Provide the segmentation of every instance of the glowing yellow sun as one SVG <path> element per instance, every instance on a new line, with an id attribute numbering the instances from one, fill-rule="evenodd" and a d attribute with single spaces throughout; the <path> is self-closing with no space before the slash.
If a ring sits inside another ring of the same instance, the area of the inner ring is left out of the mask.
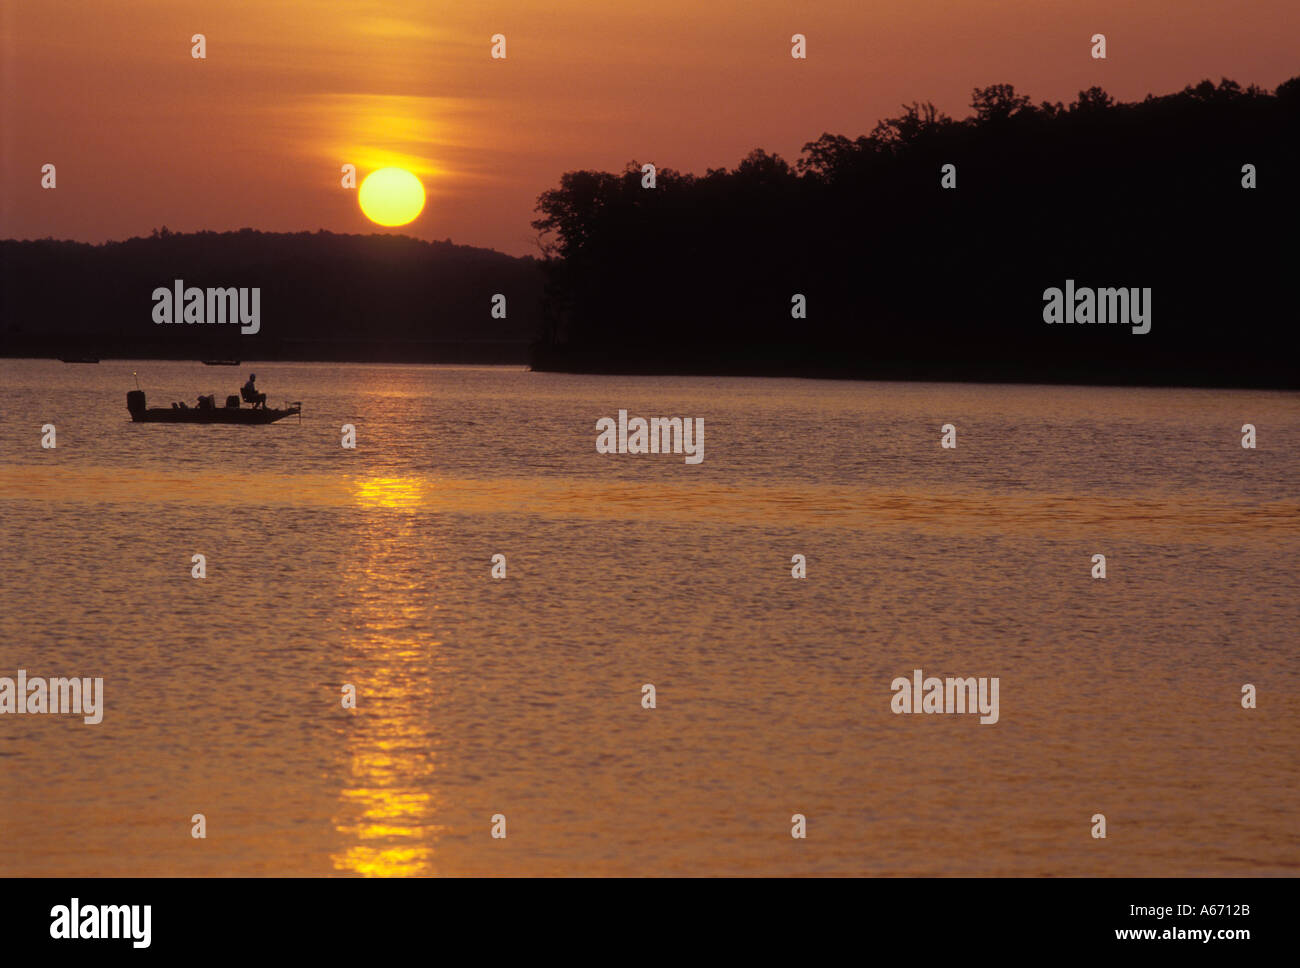
<path id="1" fill-rule="evenodd" d="M 409 171 L 395 167 L 385 167 L 370 173 L 361 183 L 358 194 L 359 204 L 364 214 L 375 223 L 385 226 L 396 226 L 405 224 L 415 219 L 423 209 L 425 202 L 425 191 L 419 179 Z"/>

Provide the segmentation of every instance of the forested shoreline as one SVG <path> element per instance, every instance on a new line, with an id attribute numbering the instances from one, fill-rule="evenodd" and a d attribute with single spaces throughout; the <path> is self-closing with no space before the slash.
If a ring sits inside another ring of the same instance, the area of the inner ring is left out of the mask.
<path id="1" fill-rule="evenodd" d="M 535 226 L 547 245 L 544 333 L 534 358 L 538 368 L 621 373 L 749 373 L 857 377 L 1293 387 L 1297 379 L 1285 332 L 1292 326 L 1288 283 L 1299 257 L 1294 230 L 1300 166 L 1300 77 L 1269 91 L 1227 80 L 1200 83 L 1175 94 L 1122 104 L 1094 86 L 1070 103 L 1035 103 L 1006 84 L 974 90 L 971 116 L 959 121 L 917 102 L 860 137 L 826 134 L 807 144 L 794 164 L 758 148 L 734 167 L 693 175 L 658 166 L 650 189 L 641 159 L 619 172 L 575 171 L 539 198 Z M 1153 326 L 1141 336 L 1126 326 L 1049 325 L 1044 322 L 1044 291 L 1067 283 L 1081 286 L 1150 288 Z M 806 305 L 806 318 L 791 315 L 799 296 Z"/>

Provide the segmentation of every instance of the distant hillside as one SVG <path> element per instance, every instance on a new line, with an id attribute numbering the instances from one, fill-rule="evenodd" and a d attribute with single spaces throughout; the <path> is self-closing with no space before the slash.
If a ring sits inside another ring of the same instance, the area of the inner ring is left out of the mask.
<path id="1" fill-rule="evenodd" d="M 189 359 L 207 358 L 453 362 L 523 362 L 540 331 L 541 271 L 535 259 L 511 257 L 491 250 L 391 235 L 340 235 L 327 232 L 268 233 L 245 229 L 235 232 L 169 233 L 165 228 L 150 237 L 95 245 L 57 240 L 0 241 L 0 356 L 93 356 Z M 172 286 L 178 278 L 189 288 L 260 288 L 260 332 L 243 336 L 238 325 L 155 324 L 153 290 Z M 506 319 L 491 317 L 493 296 L 506 296 Z"/>

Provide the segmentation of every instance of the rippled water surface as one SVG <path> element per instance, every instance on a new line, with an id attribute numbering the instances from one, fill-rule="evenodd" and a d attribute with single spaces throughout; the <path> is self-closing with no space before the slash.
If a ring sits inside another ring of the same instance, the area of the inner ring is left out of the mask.
<path id="1" fill-rule="evenodd" d="M 304 416 L 265 427 L 132 425 L 124 403 L 136 372 L 153 405 L 235 390 L 251 369 L 111 360 L 96 366 L 0 360 L 0 676 L 101 676 L 107 709 L 99 726 L 72 716 L 0 715 L 0 874 L 1045 874 L 1052 875 L 1295 874 L 1300 867 L 1297 769 L 1300 595 L 1300 396 L 1276 393 L 549 375 L 510 369 L 256 363 L 259 384 L 273 399 L 303 400 Z M 634 415 L 704 417 L 706 458 L 596 454 L 595 421 L 622 408 Z M 1000 718 L 892 714 L 890 682 L 918 668 L 933 676 L 1000 676 Z M 958 449 L 939 448 L 942 424 L 958 427 Z M 1090 837 L 1092 814 L 1107 815 L 1108 839 Z M 792 814 L 807 816 L 807 840 L 790 838 Z M 357 450 L 339 447 L 343 423 L 356 425 Z M 1240 447 L 1242 424 L 1257 426 L 1258 449 Z M 1094 553 L 1107 555 L 1107 580 L 1090 578 Z M 807 580 L 791 578 L 791 555 L 807 556 Z M 1241 708 L 1242 684 L 1257 686 L 1258 709 Z M 657 709 L 641 708 L 642 684 L 657 686 Z M 192 554 L 207 556 L 207 578 L 191 579 Z M 358 708 L 341 708 L 342 684 L 356 685 Z M 207 816 L 207 839 L 189 836 L 194 813 Z M 492 555 L 507 555 L 507 578 L 491 578 Z M 489 836 L 496 813 L 507 816 L 507 839 Z M 57 448 L 40 447 L 45 423 L 56 425 Z"/>

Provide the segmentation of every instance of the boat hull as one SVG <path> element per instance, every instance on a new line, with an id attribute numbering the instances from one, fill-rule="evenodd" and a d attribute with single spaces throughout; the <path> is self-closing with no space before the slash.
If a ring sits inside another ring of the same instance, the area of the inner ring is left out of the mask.
<path id="1" fill-rule="evenodd" d="M 300 408 L 276 409 L 242 408 L 217 408 L 209 409 L 149 408 L 131 413 L 133 422 L 152 423 L 224 424 L 235 425 L 260 425 L 269 424 L 289 416 L 300 413 Z"/>

